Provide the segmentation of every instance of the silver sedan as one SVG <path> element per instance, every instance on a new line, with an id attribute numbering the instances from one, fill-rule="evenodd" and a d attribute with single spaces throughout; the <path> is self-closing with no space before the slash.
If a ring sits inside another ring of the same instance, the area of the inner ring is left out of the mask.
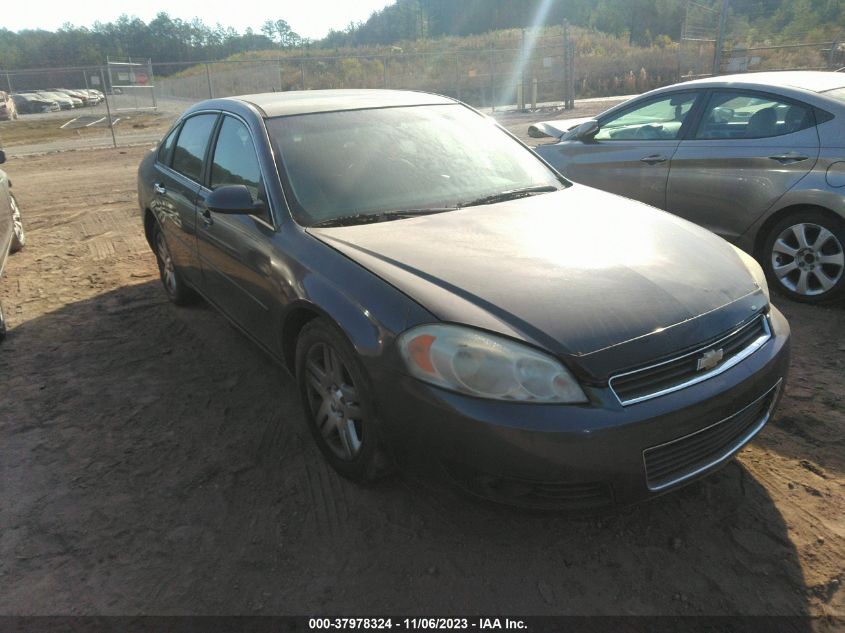
<path id="1" fill-rule="evenodd" d="M 537 153 L 564 175 L 577 182 L 629 197 L 671 212 L 703 226 L 740 246 L 760 261 L 773 287 L 794 300 L 814 303 L 845 298 L 845 73 L 807 71 L 747 74 L 696 80 L 658 89 L 621 104 L 592 119 L 571 119 L 534 124 L 528 131 L 534 137 L 551 136 L 555 141 L 535 148 Z"/>

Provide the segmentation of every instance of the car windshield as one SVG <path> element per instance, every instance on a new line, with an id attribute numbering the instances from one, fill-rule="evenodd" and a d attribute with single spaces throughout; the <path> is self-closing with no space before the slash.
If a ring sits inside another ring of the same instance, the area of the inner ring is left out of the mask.
<path id="1" fill-rule="evenodd" d="M 353 223 L 370 221 L 374 218 L 404 217 L 415 212 L 443 211 L 471 204 L 484 204 L 511 197 L 561 189 L 568 184 L 523 146 L 496 127 L 493 121 L 457 104 L 340 111 L 272 118 L 267 121 L 268 131 L 280 155 L 296 220 L 305 225 L 325 224 L 341 218 L 351 218 Z"/>

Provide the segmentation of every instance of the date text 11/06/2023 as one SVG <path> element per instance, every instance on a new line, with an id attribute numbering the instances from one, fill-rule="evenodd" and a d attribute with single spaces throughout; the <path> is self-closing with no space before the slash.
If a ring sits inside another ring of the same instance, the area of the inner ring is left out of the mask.
<path id="1" fill-rule="evenodd" d="M 382 618 L 310 618 L 308 624 L 309 630 L 390 630 L 394 629 L 405 630 L 445 630 L 449 629 L 460 630 L 523 630 L 528 628 L 522 619 L 498 618 Z"/>

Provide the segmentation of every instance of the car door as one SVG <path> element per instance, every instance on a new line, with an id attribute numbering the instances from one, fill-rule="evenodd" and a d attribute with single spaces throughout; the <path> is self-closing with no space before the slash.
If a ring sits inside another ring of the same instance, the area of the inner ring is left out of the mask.
<path id="1" fill-rule="evenodd" d="M 561 161 L 551 161 L 555 164 L 564 163 L 564 175 L 576 182 L 635 199 L 660 208 L 665 208 L 666 192 L 670 161 L 679 145 L 684 126 L 699 96 L 700 91 L 681 91 L 648 98 L 637 102 L 626 108 L 599 119 L 600 129 L 594 137 L 560 144 L 553 147 L 562 154 Z"/>
<path id="2" fill-rule="evenodd" d="M 201 189 L 198 201 L 198 250 L 203 274 L 205 291 L 209 299 L 254 338 L 270 349 L 274 349 L 275 337 L 272 320 L 273 290 L 270 284 L 270 245 L 275 229 L 262 174 L 252 135 L 246 123 L 236 116 L 224 115 L 209 159 L 208 188 Z M 210 191 L 225 185 L 245 185 L 252 195 L 255 206 L 253 212 L 248 214 L 221 214 L 210 211 L 204 203 Z"/>
<path id="3" fill-rule="evenodd" d="M 701 225 L 728 239 L 735 239 L 813 168 L 818 158 L 820 146 L 813 107 L 778 95 L 751 91 L 723 89 L 712 91 L 693 132 L 680 145 L 672 160 L 667 191 L 667 210 Z"/>
<path id="4" fill-rule="evenodd" d="M 168 136 L 160 146 L 154 170 L 155 178 L 153 185 L 154 197 L 151 203 L 151 209 L 156 216 L 175 264 L 188 283 L 202 290 L 202 274 L 198 259 L 196 233 L 196 203 L 203 176 L 203 167 L 210 139 L 219 115 L 215 113 L 201 113 L 188 118 Z"/>

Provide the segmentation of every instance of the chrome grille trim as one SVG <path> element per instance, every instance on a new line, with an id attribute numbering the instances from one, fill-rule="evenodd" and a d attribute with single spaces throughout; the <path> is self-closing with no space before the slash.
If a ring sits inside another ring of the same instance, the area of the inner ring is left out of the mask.
<path id="1" fill-rule="evenodd" d="M 669 394 L 702 382 L 720 374 L 732 368 L 750 356 L 766 344 L 772 337 L 768 315 L 761 315 L 723 337 L 695 350 L 665 361 L 612 376 L 609 381 L 609 387 L 621 405 L 626 406 Z M 764 333 L 749 344 L 739 352 L 725 360 L 711 370 L 698 373 L 691 378 L 672 386 L 644 395 L 627 399 L 621 398 L 614 388 L 613 382 L 621 378 L 649 371 L 702 353 L 714 348 L 748 328 L 753 327 L 761 318 Z"/>
<path id="2" fill-rule="evenodd" d="M 702 429 L 686 435 L 643 450 L 642 455 L 648 489 L 654 493 L 679 484 L 700 474 L 728 460 L 752 439 L 765 425 L 769 421 L 777 399 L 783 380 L 782 378 L 765 393 L 738 411 L 727 417 Z M 770 398 L 770 402 L 765 411 L 764 415 L 740 438 L 728 447 L 715 459 L 680 476 L 656 485 L 648 484 L 647 452 L 679 442 L 708 431 L 740 415 L 766 398 Z"/>

